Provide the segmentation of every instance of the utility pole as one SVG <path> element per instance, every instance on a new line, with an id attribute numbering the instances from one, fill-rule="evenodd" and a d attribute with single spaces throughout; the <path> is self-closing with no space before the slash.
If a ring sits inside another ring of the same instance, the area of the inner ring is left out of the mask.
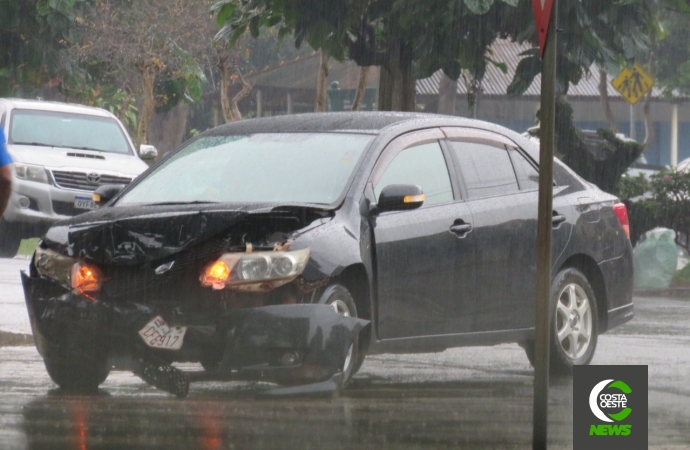
<path id="1" fill-rule="evenodd" d="M 538 209 L 536 302 L 535 333 L 535 362 L 533 420 L 533 450 L 544 450 L 547 446 L 547 434 L 549 375 L 550 316 L 551 278 L 552 205 L 553 201 L 553 157 L 555 142 L 555 91 L 557 44 L 557 22 L 558 0 L 533 0 L 538 33 L 542 50 L 540 128 L 539 192 Z"/>

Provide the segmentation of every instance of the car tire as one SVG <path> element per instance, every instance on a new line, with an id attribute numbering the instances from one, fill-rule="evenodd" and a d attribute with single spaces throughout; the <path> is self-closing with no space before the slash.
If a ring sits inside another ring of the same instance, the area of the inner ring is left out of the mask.
<path id="1" fill-rule="evenodd" d="M 558 273 L 552 284 L 550 312 L 551 312 L 550 335 L 550 374 L 554 376 L 566 376 L 572 374 L 572 366 L 589 364 L 593 358 L 598 340 L 598 319 L 596 298 L 593 290 L 586 277 L 578 269 L 568 268 Z M 535 358 L 534 340 L 518 344 L 525 350 L 530 363 L 534 366 Z"/>
<path id="2" fill-rule="evenodd" d="M 87 363 L 66 360 L 54 361 L 46 358 L 44 360 L 45 366 L 50 377 L 61 389 L 81 393 L 92 393 L 97 392 L 98 388 L 107 378 L 110 372 L 110 366 L 107 361 L 107 359 L 103 359 L 86 364 Z"/>
<path id="3" fill-rule="evenodd" d="M 355 318 L 358 317 L 356 305 L 352 296 L 347 288 L 339 284 L 333 284 L 326 288 L 319 303 L 330 305 L 339 314 Z M 352 377 L 362 365 L 365 355 L 359 350 L 359 337 L 357 334 L 348 352 L 348 356 L 342 369 L 343 375 L 341 386 L 342 389 L 350 382 Z"/>
<path id="4" fill-rule="evenodd" d="M 21 230 L 18 224 L 12 224 L 3 219 L 0 219 L 0 257 L 11 258 L 16 255 L 21 243 Z"/>

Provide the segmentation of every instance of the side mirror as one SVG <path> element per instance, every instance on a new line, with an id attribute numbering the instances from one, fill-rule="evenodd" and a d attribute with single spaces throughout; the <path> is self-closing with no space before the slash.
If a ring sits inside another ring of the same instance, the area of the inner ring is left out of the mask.
<path id="1" fill-rule="evenodd" d="M 158 152 L 155 146 L 146 144 L 142 144 L 140 147 L 139 154 L 140 158 L 145 161 L 151 161 L 156 159 L 158 155 Z"/>
<path id="2" fill-rule="evenodd" d="M 105 184 L 100 186 L 94 191 L 92 195 L 92 199 L 97 206 L 102 206 L 107 203 L 117 195 L 124 189 L 126 185 L 122 184 Z"/>
<path id="3" fill-rule="evenodd" d="M 409 210 L 419 208 L 425 200 L 425 196 L 420 186 L 414 185 L 387 185 L 382 191 L 379 197 L 377 207 L 379 212 Z"/>

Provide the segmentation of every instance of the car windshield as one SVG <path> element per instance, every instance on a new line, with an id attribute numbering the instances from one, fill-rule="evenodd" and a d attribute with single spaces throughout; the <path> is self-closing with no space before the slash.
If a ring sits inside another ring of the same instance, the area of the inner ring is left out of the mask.
<path id="1" fill-rule="evenodd" d="M 311 134 L 307 133 L 268 133 L 264 134 L 216 136 L 201 137 L 177 152 L 154 170 L 118 201 L 117 205 L 201 202 L 243 203 L 291 203 L 332 204 L 341 196 L 364 150 L 372 139 L 372 135 L 328 133 Z"/>
<path id="2" fill-rule="evenodd" d="M 80 114 L 29 110 L 16 110 L 12 113 L 9 134 L 9 143 L 16 145 L 28 145 L 46 147 L 91 150 L 110 153 L 132 154 L 132 150 L 122 129 L 114 118 L 100 117 Z"/>

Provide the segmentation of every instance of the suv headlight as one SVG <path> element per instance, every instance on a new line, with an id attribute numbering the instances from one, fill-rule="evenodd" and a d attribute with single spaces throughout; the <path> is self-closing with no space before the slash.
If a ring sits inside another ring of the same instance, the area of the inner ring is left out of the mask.
<path id="1" fill-rule="evenodd" d="M 20 179 L 30 181 L 48 184 L 50 184 L 49 178 L 46 169 L 42 166 L 28 164 L 18 163 L 14 163 L 13 165 L 16 177 Z"/>
<path id="2" fill-rule="evenodd" d="M 310 249 L 303 249 L 289 252 L 281 251 L 238 253 L 226 253 L 217 260 L 206 266 L 200 277 L 201 285 L 221 290 L 227 286 L 233 289 L 247 291 L 267 291 L 285 284 L 293 280 L 303 272 L 310 255 Z"/>

